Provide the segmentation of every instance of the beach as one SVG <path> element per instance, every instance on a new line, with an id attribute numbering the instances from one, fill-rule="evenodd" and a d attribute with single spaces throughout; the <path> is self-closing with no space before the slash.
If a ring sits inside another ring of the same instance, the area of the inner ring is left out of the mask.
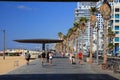
<path id="1" fill-rule="evenodd" d="M 0 56 L 0 75 L 3 74 L 4 74 L 19 67 L 26 64 L 26 61 L 24 56 L 6 56 L 4 61 L 3 56 Z M 32 61 L 31 59 L 30 61 Z"/>

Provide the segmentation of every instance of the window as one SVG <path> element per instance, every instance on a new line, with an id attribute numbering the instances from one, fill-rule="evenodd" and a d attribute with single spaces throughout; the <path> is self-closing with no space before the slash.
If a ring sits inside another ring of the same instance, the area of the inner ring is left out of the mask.
<path id="1" fill-rule="evenodd" d="M 120 22 L 118 21 L 120 20 L 115 20 L 116 23 Z"/>
<path id="2" fill-rule="evenodd" d="M 119 26 L 115 26 L 115 30 L 119 30 Z"/>
<path id="3" fill-rule="evenodd" d="M 119 37 L 115 37 L 115 42 L 119 42 Z"/>
<path id="4" fill-rule="evenodd" d="M 119 14 L 115 14 L 115 18 L 119 18 Z"/>
<path id="5" fill-rule="evenodd" d="M 115 8 L 115 12 L 119 12 L 119 8 Z"/>
<path id="6" fill-rule="evenodd" d="M 119 34 L 119 31 L 115 31 L 115 34 Z"/>

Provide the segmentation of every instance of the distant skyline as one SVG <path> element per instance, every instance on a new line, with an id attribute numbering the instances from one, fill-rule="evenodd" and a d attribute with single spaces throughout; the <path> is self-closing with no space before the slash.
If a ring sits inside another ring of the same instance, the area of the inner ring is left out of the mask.
<path id="1" fill-rule="evenodd" d="M 73 27 L 74 19 L 74 11 L 76 7 L 77 9 L 77 2 L 11 2 L 13 1 L 9 2 L 10 1 L 5 2 L 1 1 L 0 4 L 0 30 L 4 30 L 2 29 L 6 30 L 6 48 L 34 48 L 40 46 L 40 44 L 36 44 L 20 43 L 15 42 L 12 40 L 19 39 L 36 39 L 41 38 L 54 39 L 58 39 L 58 32 L 63 32 L 61 33 L 66 34 L 69 28 Z M 3 33 L 0 31 L 0 50 L 3 49 Z"/>

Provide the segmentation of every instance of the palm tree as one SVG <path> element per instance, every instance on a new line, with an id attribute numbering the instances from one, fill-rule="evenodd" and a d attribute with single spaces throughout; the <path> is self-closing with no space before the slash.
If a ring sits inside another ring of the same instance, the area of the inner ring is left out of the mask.
<path id="1" fill-rule="evenodd" d="M 71 43 L 72 43 L 72 39 L 73 37 L 72 32 L 73 34 L 73 29 L 71 27 L 68 31 L 67 35 L 68 45 L 68 52 L 72 52 L 72 47 L 73 47 Z"/>
<path id="2" fill-rule="evenodd" d="M 80 32 L 78 24 L 79 25 L 76 21 L 74 24 L 74 27 L 75 31 L 74 29 L 76 36 L 76 53 L 78 53 L 78 40 L 79 34 Z"/>
<path id="3" fill-rule="evenodd" d="M 89 62 L 92 63 L 92 53 L 93 55 L 92 50 L 93 45 L 92 47 L 93 43 L 93 33 L 92 33 L 97 21 L 97 19 L 95 13 L 98 12 L 98 11 L 96 7 L 92 7 L 88 10 L 91 12 L 90 21 L 90 28 L 91 26 L 90 33 L 90 58 Z"/>
<path id="4" fill-rule="evenodd" d="M 58 32 L 58 36 L 61 41 L 63 38 L 63 33 L 62 32 Z"/>
<path id="5" fill-rule="evenodd" d="M 62 32 L 58 32 L 59 39 L 62 40 L 63 40 L 63 36 L 64 36 Z M 61 46 L 59 46 L 60 48 L 59 47 L 60 50 L 58 51 L 62 52 L 63 50 L 63 42 L 58 44 Z"/>
<path id="6" fill-rule="evenodd" d="M 86 17 L 80 17 L 79 20 L 79 26 L 78 24 L 80 31 L 81 29 L 82 35 L 82 53 L 83 51 L 83 47 L 84 39 L 83 35 L 84 37 L 84 33 L 87 28 L 87 25 L 86 24 L 88 20 Z"/>
<path id="7" fill-rule="evenodd" d="M 66 54 L 67 50 L 66 49 L 67 47 L 67 43 L 66 45 L 67 41 L 67 37 L 68 36 L 64 35 L 63 40 L 63 50 Z"/>
<path id="8" fill-rule="evenodd" d="M 106 34 L 107 30 L 107 23 L 110 18 L 111 14 L 111 7 L 108 2 L 107 0 L 104 0 L 102 6 L 100 8 L 100 12 L 104 20 L 103 26 L 104 28 L 104 58 L 103 63 L 106 64 L 107 62 L 107 38 Z"/>
<path id="9" fill-rule="evenodd" d="M 75 50 L 74 49 L 75 41 L 77 36 L 76 32 L 77 28 L 76 27 L 72 27 L 72 31 L 71 36 L 72 44 L 71 48 L 72 46 L 72 54 Z"/>
<path id="10" fill-rule="evenodd" d="M 109 42 L 111 42 L 115 36 L 115 34 L 109 26 L 108 30 L 108 34 Z"/>
<path id="11" fill-rule="evenodd" d="M 113 45 L 113 39 L 115 36 L 115 34 L 109 26 L 108 31 L 108 37 L 109 41 L 108 48 L 110 52 L 114 49 L 115 45 Z"/>

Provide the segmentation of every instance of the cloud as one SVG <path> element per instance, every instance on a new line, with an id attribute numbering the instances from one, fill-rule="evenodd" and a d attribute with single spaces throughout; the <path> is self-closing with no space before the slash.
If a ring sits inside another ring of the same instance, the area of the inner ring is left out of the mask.
<path id="1" fill-rule="evenodd" d="M 31 10 L 32 8 L 22 5 L 18 5 L 17 8 L 20 9 Z"/>

